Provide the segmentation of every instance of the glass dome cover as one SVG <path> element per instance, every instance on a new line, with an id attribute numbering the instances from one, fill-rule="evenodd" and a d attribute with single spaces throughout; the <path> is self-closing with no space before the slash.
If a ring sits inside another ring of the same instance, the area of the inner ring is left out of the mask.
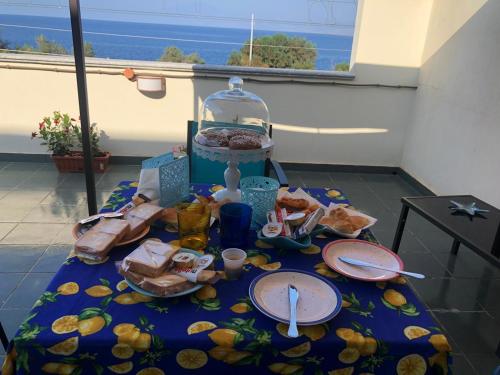
<path id="1" fill-rule="evenodd" d="M 255 94 L 242 89 L 243 81 L 240 77 L 231 77 L 229 80 L 229 89 L 216 92 L 208 96 L 203 103 L 199 113 L 198 124 L 198 132 L 195 139 L 198 143 L 209 146 L 228 147 L 225 141 L 217 142 L 207 139 L 207 135 L 222 134 L 223 139 L 225 134 L 231 140 L 231 134 L 251 136 L 254 134 L 264 141 L 269 139 L 268 133 L 270 120 L 268 108 L 263 100 Z"/>

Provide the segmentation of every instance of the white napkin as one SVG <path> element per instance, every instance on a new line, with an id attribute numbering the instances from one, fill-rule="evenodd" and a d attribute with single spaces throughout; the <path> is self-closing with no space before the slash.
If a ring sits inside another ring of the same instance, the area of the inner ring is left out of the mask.
<path id="1" fill-rule="evenodd" d="M 142 194 L 153 201 L 160 198 L 159 168 L 150 168 L 148 169 L 141 169 L 138 188 L 137 189 L 137 195 Z"/>

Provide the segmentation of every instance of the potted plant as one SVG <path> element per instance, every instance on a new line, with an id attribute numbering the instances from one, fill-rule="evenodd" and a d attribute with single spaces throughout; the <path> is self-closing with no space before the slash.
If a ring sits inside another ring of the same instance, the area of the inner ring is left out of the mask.
<path id="1" fill-rule="evenodd" d="M 82 140 L 81 125 L 76 119 L 72 118 L 67 114 L 62 114 L 58 111 L 54 111 L 52 116 L 44 117 L 39 124 L 39 130 L 31 135 L 32 139 L 39 138 L 43 140 L 42 145 L 46 145 L 48 150 L 52 152 L 52 158 L 55 163 L 57 168 L 61 173 L 68 172 L 82 172 L 84 169 L 84 164 L 82 148 Z M 93 171 L 100 173 L 106 171 L 109 161 L 110 153 L 101 151 L 99 146 L 100 135 L 95 123 L 90 126 L 90 133 L 91 151 L 93 158 Z"/>

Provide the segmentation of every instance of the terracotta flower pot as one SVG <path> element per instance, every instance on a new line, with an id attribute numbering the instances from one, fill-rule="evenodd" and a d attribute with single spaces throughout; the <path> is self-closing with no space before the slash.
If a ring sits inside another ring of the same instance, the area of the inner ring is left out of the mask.
<path id="1" fill-rule="evenodd" d="M 53 155 L 51 156 L 57 168 L 60 173 L 77 172 L 84 172 L 84 163 L 83 154 L 80 152 L 76 152 L 71 154 L 62 156 L 58 155 Z M 94 157 L 93 162 L 93 168 L 94 172 L 98 173 L 102 173 L 106 171 L 108 167 L 109 161 L 111 154 L 107 152 L 102 156 Z"/>

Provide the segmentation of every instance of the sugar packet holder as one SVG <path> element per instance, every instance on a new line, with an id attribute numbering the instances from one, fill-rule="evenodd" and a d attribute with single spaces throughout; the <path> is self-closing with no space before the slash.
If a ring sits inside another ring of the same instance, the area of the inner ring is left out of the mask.
<path id="1" fill-rule="evenodd" d="M 198 276 L 199 273 L 207 268 L 213 263 L 214 259 L 213 255 L 207 254 L 209 255 L 204 255 L 200 257 L 197 257 L 196 261 L 193 267 L 185 267 L 177 266 L 170 271 L 180 276 L 185 277 L 189 281 L 195 283 L 197 282 Z"/>

